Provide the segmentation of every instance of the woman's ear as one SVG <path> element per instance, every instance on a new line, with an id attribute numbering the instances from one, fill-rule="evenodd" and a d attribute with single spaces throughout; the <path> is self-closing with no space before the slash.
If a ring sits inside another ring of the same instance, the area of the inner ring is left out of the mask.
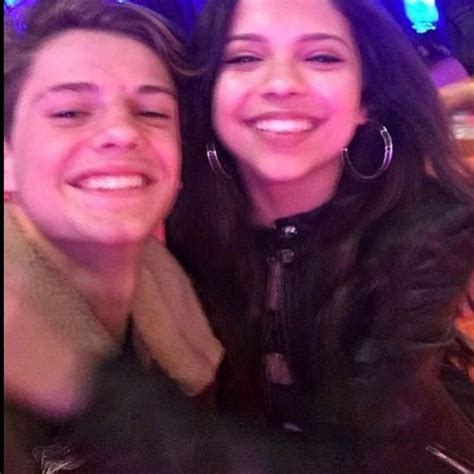
<path id="1" fill-rule="evenodd" d="M 359 126 L 367 123 L 369 114 L 368 113 L 367 107 L 365 105 L 361 105 L 359 112 L 358 123 Z"/>

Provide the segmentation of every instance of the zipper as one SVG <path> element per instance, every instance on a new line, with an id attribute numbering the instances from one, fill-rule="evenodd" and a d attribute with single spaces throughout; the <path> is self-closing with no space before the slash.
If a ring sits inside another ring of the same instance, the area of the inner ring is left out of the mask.
<path id="1" fill-rule="evenodd" d="M 294 251 L 290 249 L 286 248 L 284 249 L 280 249 L 276 251 L 275 256 L 267 258 L 268 267 L 269 265 L 266 295 L 266 308 L 274 312 L 281 310 L 283 301 L 284 279 L 284 266 L 294 261 Z"/>

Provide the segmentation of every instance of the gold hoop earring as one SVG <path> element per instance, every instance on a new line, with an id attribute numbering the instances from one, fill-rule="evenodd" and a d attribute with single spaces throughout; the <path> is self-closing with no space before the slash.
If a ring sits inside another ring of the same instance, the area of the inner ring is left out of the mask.
<path id="1" fill-rule="evenodd" d="M 345 162 L 348 166 L 350 170 L 354 177 L 360 180 L 370 180 L 374 179 L 378 177 L 386 171 L 390 165 L 393 157 L 393 142 L 390 134 L 385 126 L 381 125 L 379 129 L 379 132 L 384 142 L 384 153 L 383 160 L 381 165 L 373 174 L 367 175 L 360 172 L 356 169 L 350 160 L 348 148 L 344 148 L 342 151 L 342 155 Z"/>
<path id="2" fill-rule="evenodd" d="M 214 144 L 213 142 L 206 145 L 206 151 L 207 157 L 210 167 L 215 175 L 220 178 L 227 179 L 233 179 L 225 170 L 221 164 Z"/>

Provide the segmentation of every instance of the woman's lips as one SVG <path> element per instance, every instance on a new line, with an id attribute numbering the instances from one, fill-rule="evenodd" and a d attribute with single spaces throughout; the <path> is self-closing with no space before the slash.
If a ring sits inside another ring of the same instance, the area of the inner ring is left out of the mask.
<path id="1" fill-rule="evenodd" d="M 308 119 L 258 119 L 253 122 L 253 126 L 258 130 L 264 132 L 270 132 L 280 134 L 293 134 L 311 131 L 314 127 L 313 121 Z"/>
<path id="2" fill-rule="evenodd" d="M 243 121 L 250 127 L 260 132 L 278 135 L 293 135 L 304 134 L 315 129 L 322 120 L 315 117 L 309 114 L 299 112 L 279 111 L 271 111 L 269 112 L 261 113 Z"/>

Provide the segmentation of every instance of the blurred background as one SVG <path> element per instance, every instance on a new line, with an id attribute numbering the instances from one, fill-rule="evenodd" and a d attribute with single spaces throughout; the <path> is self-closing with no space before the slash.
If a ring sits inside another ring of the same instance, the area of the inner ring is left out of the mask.
<path id="1" fill-rule="evenodd" d="M 372 0 L 382 4 L 386 7 L 418 47 L 421 54 L 425 56 L 427 62 L 434 61 L 444 56 L 450 56 L 458 60 L 470 75 L 474 75 L 474 0 Z M 185 34 L 190 32 L 196 17 L 206 0 L 115 0 L 119 1 L 131 1 L 159 11 L 168 18 Z M 26 0 L 4 0 L 4 4 L 7 9 Z"/>
<path id="2" fill-rule="evenodd" d="M 382 4 L 400 25 L 412 42 L 428 69 L 434 83 L 441 93 L 451 119 L 451 126 L 462 153 L 471 161 L 474 169 L 474 0 L 370 0 L 377 4 Z M 157 11 L 169 19 L 183 38 L 189 37 L 196 19 L 206 0 L 109 0 L 120 2 L 133 2 Z M 34 0 L 4 0 L 4 9 L 8 10 L 16 5 Z"/>

